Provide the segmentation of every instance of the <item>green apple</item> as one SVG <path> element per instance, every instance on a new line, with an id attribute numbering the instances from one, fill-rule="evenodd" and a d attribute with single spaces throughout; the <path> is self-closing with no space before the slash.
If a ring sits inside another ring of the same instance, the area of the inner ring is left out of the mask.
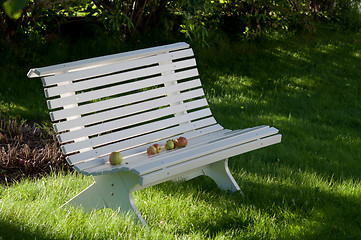
<path id="1" fill-rule="evenodd" d="M 121 154 L 122 153 L 116 152 L 112 152 L 109 157 L 109 161 L 111 165 L 115 165 L 123 163 L 122 162 L 123 158 Z"/>
<path id="2" fill-rule="evenodd" d="M 165 149 L 170 150 L 174 148 L 174 141 L 171 139 L 167 140 L 167 141 L 165 145 Z"/>

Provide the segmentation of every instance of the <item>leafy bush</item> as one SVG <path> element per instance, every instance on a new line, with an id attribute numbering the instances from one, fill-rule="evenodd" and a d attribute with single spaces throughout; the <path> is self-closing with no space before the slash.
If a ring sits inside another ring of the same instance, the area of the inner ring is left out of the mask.
<path id="1" fill-rule="evenodd" d="M 282 0 L 278 1 L 264 0 L 179 0 L 175 1 L 155 0 L 128 0 L 124 1 L 110 0 L 57 0 L 53 1 L 49 0 L 0 0 L 1 7 L 0 14 L 0 26 L 1 32 L 9 41 L 13 41 L 16 35 L 26 35 L 26 38 L 40 42 L 44 42 L 61 34 L 61 28 L 64 24 L 81 20 L 84 25 L 95 22 L 104 29 L 104 33 L 116 34 L 122 38 L 126 38 L 151 32 L 159 31 L 166 36 L 173 35 L 199 41 L 206 46 L 210 38 L 214 39 L 221 32 L 225 32 L 230 36 L 238 38 L 255 38 L 261 36 L 265 30 L 285 31 L 301 29 L 310 31 L 314 31 L 314 21 L 330 21 L 339 22 L 357 29 L 361 26 L 360 11 L 359 7 L 361 0 Z M 77 30 L 83 29 L 80 25 Z"/>

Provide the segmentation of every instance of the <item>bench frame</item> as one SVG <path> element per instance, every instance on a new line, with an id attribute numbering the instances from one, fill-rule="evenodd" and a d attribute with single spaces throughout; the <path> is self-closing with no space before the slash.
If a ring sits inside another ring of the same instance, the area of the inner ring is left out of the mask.
<path id="1" fill-rule="evenodd" d="M 134 203 L 132 193 L 139 190 L 149 187 L 156 184 L 139 186 L 139 176 L 131 172 L 117 172 L 104 175 L 94 176 L 93 175 L 94 183 L 66 203 L 62 206 L 69 205 L 76 207 L 81 208 L 85 211 L 90 212 L 95 209 L 109 208 L 119 212 L 128 214 L 130 213 L 137 217 L 136 219 L 145 226 L 148 226 Z M 170 179 L 165 179 L 160 182 L 164 182 L 168 180 L 179 181 L 187 181 L 199 176 L 207 176 L 213 179 L 220 189 L 230 193 L 239 192 L 243 197 L 243 193 L 231 174 L 228 168 L 228 159 L 225 159 L 209 165 L 205 167 L 188 172 L 187 175 L 183 175 L 178 178 L 171 177 Z"/>
<path id="2" fill-rule="evenodd" d="M 86 175 L 93 175 L 94 183 L 65 204 L 82 208 L 88 212 L 95 209 L 110 208 L 123 214 L 131 214 L 145 226 L 147 225 L 134 203 L 132 193 L 139 190 L 170 180 L 175 181 L 186 181 L 202 175 L 208 176 L 213 179 L 220 189 L 233 193 L 238 192 L 243 195 L 228 167 L 228 158 L 247 152 L 281 142 L 281 134 L 273 127 L 263 126 L 233 131 L 222 128 L 212 117 L 199 80 L 194 78 L 198 75 L 192 50 L 187 43 L 176 43 L 163 46 L 150 48 L 83 60 L 41 68 L 31 69 L 28 74 L 29 78 L 42 77 L 51 117 L 60 143 L 69 163 L 78 171 Z M 156 142 L 164 144 L 166 140 L 181 135 L 186 136 L 189 140 L 186 148 L 163 152 L 154 156 L 147 156 L 145 152 L 147 146 Z M 107 160 L 111 151 L 120 151 L 130 156 L 123 155 L 124 159 L 120 166 L 111 166 Z M 128 93 L 108 99 L 96 94 L 119 89 Z M 162 81 L 160 85 L 139 87 L 143 80 Z M 160 129 L 161 138 L 154 140 L 158 133 L 144 130 L 154 126 Z M 137 109 L 123 117 L 116 117 L 122 109 Z M 112 105 L 120 99 L 132 99 L 129 103 Z M 158 104 L 155 109 L 141 108 L 153 102 Z M 147 97 L 150 92 L 163 91 L 167 92 Z M 119 130 L 114 128 L 115 124 L 128 124 Z M 129 138 L 127 134 L 143 130 L 133 137 Z M 127 89 L 133 85 L 139 88 L 132 91 Z M 169 124 L 164 129 L 160 125 L 165 123 Z M 149 73 L 157 68 L 157 73 Z M 158 120 L 151 121 L 145 118 Z M 108 79 L 112 81 L 104 83 Z M 163 115 L 155 115 L 162 112 Z M 153 63 L 148 63 L 152 59 Z"/>

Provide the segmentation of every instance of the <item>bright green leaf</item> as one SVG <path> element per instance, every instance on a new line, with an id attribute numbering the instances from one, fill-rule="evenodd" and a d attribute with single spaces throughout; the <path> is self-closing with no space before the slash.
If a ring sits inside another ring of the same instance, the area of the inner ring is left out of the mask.
<path id="1" fill-rule="evenodd" d="M 27 1 L 25 0 L 9 0 L 3 3 L 3 7 L 6 13 L 9 17 L 13 19 L 17 19 L 21 17 L 23 9 L 26 7 Z"/>

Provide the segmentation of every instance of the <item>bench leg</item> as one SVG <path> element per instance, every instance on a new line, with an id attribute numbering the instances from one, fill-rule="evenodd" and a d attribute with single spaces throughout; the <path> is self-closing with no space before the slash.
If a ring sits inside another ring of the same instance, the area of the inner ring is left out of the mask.
<path id="1" fill-rule="evenodd" d="M 230 172 L 228 166 L 228 159 L 223 159 L 225 160 L 219 161 L 210 165 L 206 168 L 202 170 L 204 175 L 208 176 L 213 179 L 221 190 L 227 191 L 232 193 L 237 192 L 238 192 L 243 196 L 244 196 L 240 188 Z"/>
<path id="2" fill-rule="evenodd" d="M 244 197 L 244 195 L 241 190 L 237 183 L 230 172 L 228 166 L 228 159 L 225 159 L 209 165 L 203 168 L 201 168 L 195 171 L 174 179 L 172 181 L 176 182 L 183 181 L 187 181 L 199 176 L 204 175 L 209 177 L 213 179 L 220 189 L 231 193 L 239 192 L 242 197 Z"/>
<path id="3" fill-rule="evenodd" d="M 137 220 L 146 227 L 148 227 L 146 223 L 134 203 L 132 193 L 138 189 L 139 177 L 131 172 L 119 172 L 97 176 L 93 176 L 95 182 L 75 197 L 63 205 L 70 205 L 75 207 L 79 207 L 89 212 L 95 209 L 109 208 L 114 210 L 121 214 L 131 214 Z"/>

